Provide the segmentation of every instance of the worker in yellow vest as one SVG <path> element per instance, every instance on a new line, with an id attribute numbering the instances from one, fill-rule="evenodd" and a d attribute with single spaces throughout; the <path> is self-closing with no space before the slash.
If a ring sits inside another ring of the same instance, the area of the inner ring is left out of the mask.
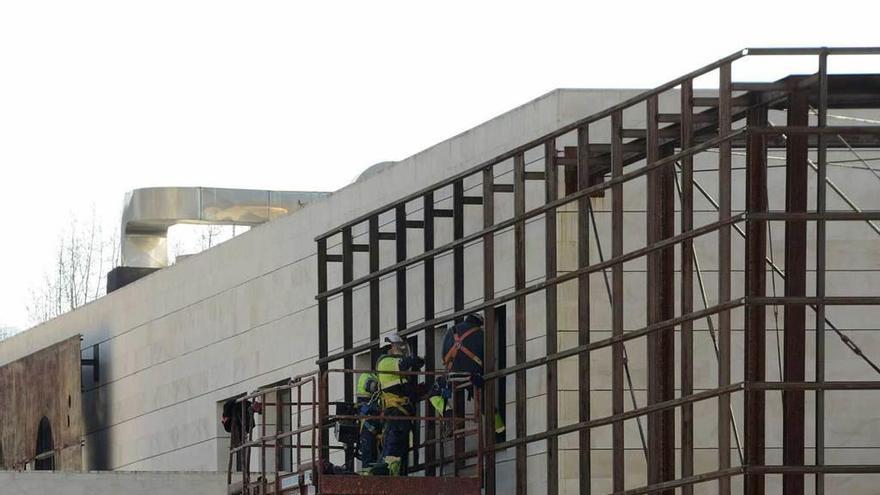
<path id="1" fill-rule="evenodd" d="M 383 432 L 382 462 L 387 466 L 388 475 L 406 475 L 406 458 L 409 447 L 411 424 L 409 417 L 414 415 L 418 392 L 416 376 L 399 374 L 400 372 L 417 371 L 424 367 L 425 360 L 411 353 L 406 341 L 396 332 L 385 339 L 390 345 L 388 352 L 377 360 L 376 369 L 379 383 L 381 406 L 386 419 Z"/>

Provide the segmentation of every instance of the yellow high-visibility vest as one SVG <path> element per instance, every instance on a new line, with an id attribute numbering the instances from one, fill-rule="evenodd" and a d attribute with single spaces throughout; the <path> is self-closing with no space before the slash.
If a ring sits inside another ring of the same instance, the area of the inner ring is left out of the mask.
<path id="1" fill-rule="evenodd" d="M 376 365 L 379 384 L 381 390 L 386 390 L 398 385 L 406 385 L 407 381 L 407 377 L 397 373 L 401 371 L 399 367 L 402 357 L 401 356 L 385 355 L 380 358 Z"/>
<path id="2" fill-rule="evenodd" d="M 369 372 L 371 373 L 361 373 L 358 377 L 356 388 L 356 397 L 359 399 L 364 399 L 369 400 L 373 394 L 370 390 L 371 389 L 370 382 L 376 382 L 378 385 L 378 378 L 375 373 Z"/>

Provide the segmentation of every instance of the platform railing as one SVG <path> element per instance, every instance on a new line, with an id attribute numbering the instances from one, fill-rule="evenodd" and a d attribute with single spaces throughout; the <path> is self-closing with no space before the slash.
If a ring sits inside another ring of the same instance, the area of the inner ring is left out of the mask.
<path id="1" fill-rule="evenodd" d="M 227 473 L 227 483 L 230 493 L 240 493 L 244 495 L 270 493 L 288 493 L 309 481 L 305 475 L 313 471 L 317 452 L 315 443 L 317 424 L 315 417 L 319 393 L 317 389 L 317 373 L 313 372 L 295 377 L 282 385 L 261 389 L 237 399 L 236 413 L 239 417 L 241 425 L 247 425 L 240 434 L 241 442 L 233 442 L 229 451 Z M 296 427 L 285 431 L 280 424 L 276 424 L 274 433 L 268 434 L 266 416 L 270 409 L 274 409 L 277 418 L 281 418 L 286 407 L 290 407 L 290 419 L 296 418 Z M 253 406 L 259 404 L 263 418 L 259 425 L 259 435 L 255 438 L 250 424 Z M 286 448 L 290 450 L 292 469 L 288 471 L 282 470 L 280 461 Z M 233 477 L 236 455 L 241 459 L 241 483 L 235 483 Z M 252 450 L 257 448 L 259 459 L 259 472 L 251 471 Z M 275 460 L 272 471 L 267 471 L 267 455 L 270 451 Z M 290 391 L 291 401 L 280 400 L 280 392 Z M 303 414 L 310 414 L 312 419 L 304 423 Z"/>
<path id="2" fill-rule="evenodd" d="M 321 486 L 345 487 L 351 490 L 367 490 L 366 485 L 385 482 L 374 476 L 357 476 L 353 463 L 353 446 L 334 439 L 331 432 L 335 426 L 344 423 L 360 425 L 362 421 L 408 420 L 414 422 L 417 429 L 433 429 L 440 432 L 431 439 L 411 446 L 407 456 L 423 449 L 440 449 L 440 455 L 435 458 L 431 467 L 440 467 L 439 476 L 426 475 L 427 463 L 413 464 L 407 474 L 413 478 L 413 493 L 430 493 L 434 485 L 429 478 L 435 478 L 439 484 L 454 485 L 457 479 L 476 489 L 481 486 L 483 438 L 481 390 L 471 382 L 469 376 L 438 371 L 397 372 L 400 376 L 414 377 L 415 385 L 423 388 L 419 401 L 427 397 L 424 378 L 445 378 L 450 385 L 450 411 L 471 410 L 459 415 L 417 415 L 388 418 L 380 408 L 376 415 L 350 414 L 355 405 L 327 399 L 332 396 L 332 375 L 340 375 L 347 380 L 372 370 L 346 369 L 331 369 L 320 373 L 315 372 L 298 376 L 281 385 L 258 390 L 236 399 L 236 412 L 245 430 L 229 449 L 227 476 L 228 492 L 241 495 L 297 493 L 323 493 Z M 477 460 L 468 467 L 465 458 L 459 458 L 457 449 L 450 449 L 451 455 L 444 456 L 443 445 L 475 437 L 475 450 L 467 458 Z M 273 410 L 279 419 L 283 414 L 291 415 L 291 429 L 285 429 L 282 422 L 276 423 L 274 432 L 267 431 L 268 413 Z M 469 409 L 458 403 L 466 389 L 472 390 L 473 404 Z M 285 450 L 291 453 L 291 470 L 282 470 L 280 460 Z M 262 413 L 264 419 L 255 425 L 249 425 L 255 407 Z M 235 479 L 235 456 L 241 459 L 241 481 Z M 447 465 L 452 466 L 452 476 L 443 477 L 443 468 Z M 290 401 L 280 400 L 281 392 L 290 391 Z M 254 458 L 259 460 L 259 469 L 253 469 Z M 331 463 L 339 459 L 346 459 L 339 466 Z M 266 460 L 275 458 L 271 470 Z M 282 413 L 285 407 L 291 407 L 288 413 Z M 393 483 L 408 483 L 397 479 Z M 341 408 L 342 403 L 353 407 Z M 320 414 L 332 410 L 332 414 Z"/>

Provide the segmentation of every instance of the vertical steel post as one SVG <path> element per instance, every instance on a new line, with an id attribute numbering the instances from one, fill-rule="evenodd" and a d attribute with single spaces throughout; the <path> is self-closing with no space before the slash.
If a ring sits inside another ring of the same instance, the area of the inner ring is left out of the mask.
<path id="1" fill-rule="evenodd" d="M 369 332 L 370 340 L 375 342 L 379 340 L 380 332 L 380 282 L 379 278 L 374 278 L 369 281 L 369 298 L 370 302 L 369 313 Z M 368 231 L 369 267 L 370 273 L 374 273 L 379 270 L 380 257 L 379 244 L 379 219 L 378 215 L 372 215 L 368 221 Z M 374 367 L 379 357 L 380 347 L 379 344 L 372 346 L 370 353 L 370 367 Z"/>
<path id="2" fill-rule="evenodd" d="M 746 309 L 744 368 L 745 383 L 765 381 L 766 337 L 766 306 L 759 304 L 747 304 Z M 750 134 L 747 142 L 746 159 L 746 207 L 749 214 L 767 212 L 767 178 L 766 157 L 767 151 L 765 137 L 758 134 Z M 749 218 L 746 227 L 746 297 L 764 297 L 766 292 L 767 225 L 765 221 Z M 745 391 L 744 399 L 745 423 L 745 463 L 750 466 L 760 466 L 765 464 L 765 392 L 761 390 Z M 745 476 L 745 494 L 750 495 L 763 495 L 765 491 L 765 479 L 763 474 L 753 473 Z M 750 129 L 767 126 L 767 107 L 757 107 L 748 111 L 747 124 Z"/>
<path id="3" fill-rule="evenodd" d="M 328 356 L 328 302 L 325 296 L 318 299 L 318 350 L 319 358 L 324 358 Z M 317 242 L 317 290 L 319 294 L 324 292 L 328 289 L 327 272 L 327 238 L 319 238 Z M 321 460 L 326 462 L 329 458 L 329 449 L 325 443 L 321 448 L 319 455 Z M 319 417 L 327 417 L 329 412 L 326 402 L 321 402 L 318 413 Z M 319 373 L 322 377 L 329 367 L 326 363 L 319 365 Z M 319 433 L 320 438 L 328 438 L 329 432 L 329 428 Z"/>
<path id="4" fill-rule="evenodd" d="M 558 351 L 557 334 L 557 284 L 552 284 L 545 289 L 545 312 L 546 352 L 548 356 L 554 354 Z M 556 208 L 545 212 L 545 275 L 548 279 L 557 277 L 557 225 Z M 557 380 L 558 364 L 554 359 L 546 364 L 546 391 L 547 429 L 555 429 L 558 425 L 558 389 Z M 549 203 L 558 199 L 558 191 L 559 187 L 556 158 L 556 139 L 549 139 L 544 146 L 545 182 L 545 202 Z M 547 494 L 552 495 L 558 493 L 558 437 L 552 436 L 547 439 Z"/>
<path id="5" fill-rule="evenodd" d="M 525 252 L 525 221 L 518 221 L 514 227 L 514 270 L 515 290 L 519 290 L 525 287 L 525 269 L 526 265 Z M 526 296 L 517 296 L 515 300 L 515 364 L 523 364 L 526 359 Z M 515 386 L 516 398 L 516 438 L 525 438 L 527 415 L 526 370 L 518 370 L 516 374 Z M 521 217 L 525 211 L 525 168 L 524 157 L 521 152 L 514 157 L 514 217 Z M 516 485 L 516 495 L 522 495 L 526 494 L 527 472 L 527 450 L 525 444 L 518 444 L 515 449 Z"/>
<path id="6" fill-rule="evenodd" d="M 395 270 L 396 294 L 396 327 L 399 332 L 407 328 L 407 311 L 408 299 L 406 266 Z M 395 205 L 395 254 L 397 262 L 405 261 L 407 257 L 407 233 L 406 202 Z M 418 446 L 420 433 L 417 422 L 412 432 L 413 444 Z M 418 449 L 413 449 L 413 465 L 418 465 Z M 421 404 L 416 404 L 412 407 L 419 416 Z M 415 353 L 418 349 L 417 339 L 413 346 Z M 418 339 L 414 336 L 412 338 Z"/>
<path id="7" fill-rule="evenodd" d="M 459 245 L 453 248 L 453 309 L 458 312 L 464 308 L 464 250 L 463 246 Z M 453 185 L 453 240 L 461 239 L 464 235 L 464 189 L 462 180 L 456 180 Z"/>
<path id="8" fill-rule="evenodd" d="M 722 304 L 730 301 L 731 293 L 731 226 L 727 224 L 718 229 L 718 303 Z M 728 220 L 731 216 L 731 140 L 724 140 L 719 146 L 719 221 Z M 731 340 L 731 315 L 729 309 L 718 313 L 718 347 L 719 351 L 718 368 L 718 387 L 725 387 L 730 384 Z M 729 468 L 731 463 L 730 454 L 730 394 L 722 394 L 718 400 L 718 461 L 720 471 Z M 718 124 L 719 136 L 727 136 L 731 131 L 731 89 L 731 67 L 729 62 L 720 67 Z M 719 478 L 719 495 L 730 495 L 730 476 Z"/>
<path id="9" fill-rule="evenodd" d="M 405 330 L 407 325 L 407 287 L 406 268 L 402 267 L 397 269 L 395 273 L 397 304 L 396 302 L 396 326 L 399 331 Z M 395 229 L 396 233 L 395 242 L 395 253 L 397 262 L 405 261 L 407 256 L 407 237 L 406 214 L 406 206 L 404 202 L 395 206 Z"/>
<path id="10" fill-rule="evenodd" d="M 453 248 L 453 310 L 458 311 L 464 309 L 464 247 L 460 245 Z M 459 179 L 453 183 L 453 239 L 457 240 L 464 236 L 464 189 L 463 180 Z M 465 449 L 465 442 L 463 437 L 459 436 L 454 440 L 454 447 L 456 455 L 456 470 L 463 466 L 463 456 Z M 463 392 L 459 390 L 454 393 L 457 395 L 454 403 L 453 412 L 456 417 L 463 417 L 465 412 Z"/>
<path id="11" fill-rule="evenodd" d="M 680 373 L 681 393 L 683 397 L 693 394 L 693 321 L 683 322 L 680 328 Z M 687 155 L 680 160 L 682 174 L 681 181 L 680 211 L 681 232 L 685 233 L 693 230 L 693 155 Z M 687 403 L 681 407 L 681 477 L 686 478 L 693 475 L 694 464 L 693 435 L 694 437 L 693 403 Z M 689 238 L 682 242 L 680 248 L 681 270 L 681 314 L 687 314 L 693 311 L 693 240 Z M 681 150 L 687 150 L 692 146 L 694 130 L 693 113 L 693 80 L 688 80 L 682 83 L 680 96 L 681 100 L 680 110 L 681 118 Z M 693 487 L 690 485 L 682 487 L 682 495 L 693 495 Z"/>
<path id="12" fill-rule="evenodd" d="M 351 287 L 342 292 L 343 306 L 343 349 L 349 349 L 353 347 L 353 295 Z M 353 240 L 351 227 L 347 227 L 342 230 L 342 280 L 343 284 L 353 281 Z M 344 374 L 344 400 L 348 403 L 354 403 L 354 377 L 350 374 Z M 343 359 L 345 369 L 353 369 L 353 356 L 348 356 Z M 346 460 L 352 460 L 353 452 L 346 450 Z"/>
<path id="13" fill-rule="evenodd" d="M 808 135 L 797 133 L 788 136 L 786 150 L 787 157 L 786 176 L 786 213 L 806 212 L 807 207 L 808 175 Z M 784 318 L 784 366 L 783 377 L 785 382 L 799 382 L 805 379 L 805 304 L 788 303 L 785 307 Z M 802 297 L 806 295 L 806 220 L 787 220 L 785 230 L 785 297 Z M 800 390 L 783 390 L 783 465 L 796 467 L 804 465 L 804 392 Z M 808 100 L 805 92 L 795 92 L 790 96 L 787 122 L 789 126 L 808 126 Z M 802 495 L 804 491 L 804 473 L 788 473 L 783 475 L 783 494 L 788 495 Z"/>
<path id="14" fill-rule="evenodd" d="M 266 417 L 268 413 L 267 411 L 260 420 L 260 437 L 259 441 L 260 445 L 260 493 L 265 493 L 267 492 L 266 459 Z M 258 396 L 262 404 L 266 404 L 266 395 L 264 393 Z"/>
<path id="15" fill-rule="evenodd" d="M 578 268 L 582 269 L 590 265 L 590 248 L 589 225 L 591 204 L 589 196 L 578 199 L 577 230 Z M 590 420 L 590 399 L 591 387 L 590 364 L 590 353 L 589 351 L 578 354 L 578 422 L 585 422 Z M 590 285 L 589 274 L 585 273 L 578 277 L 578 346 L 588 345 L 590 341 Z M 586 428 L 579 431 L 579 494 L 591 494 L 591 430 Z M 590 186 L 589 126 L 578 127 L 577 168 L 577 186 L 580 191 Z"/>
<path id="16" fill-rule="evenodd" d="M 651 333 L 647 337 L 648 404 L 654 404 L 674 399 L 675 373 L 675 353 L 673 326 Z M 647 176 L 647 240 L 649 246 L 674 235 L 674 168 L 669 166 L 650 172 Z M 674 408 L 648 414 L 648 483 L 652 484 L 675 479 L 675 419 Z M 648 257 L 647 290 L 648 323 L 652 324 L 674 318 L 674 247 L 652 252 Z M 659 97 L 655 95 L 647 99 L 647 138 L 646 161 L 649 166 L 670 152 L 667 146 L 662 151 L 659 142 Z M 669 490 L 660 493 L 673 493 Z"/>
<path id="17" fill-rule="evenodd" d="M 612 482 L 613 492 L 624 491 L 625 462 L 623 421 L 617 420 L 612 425 Z M 612 345 L 612 415 L 623 414 L 624 400 L 623 379 L 623 342 L 617 342 Z M 623 254 L 623 186 L 621 182 L 612 186 L 612 257 L 616 258 Z M 617 263 L 612 268 L 612 337 L 619 337 L 623 335 L 623 263 Z M 612 178 L 622 177 L 623 172 L 622 113 L 618 109 L 611 115 L 611 156 Z"/>
<path id="18" fill-rule="evenodd" d="M 485 495 L 491 495 L 495 494 L 495 457 L 493 448 L 495 437 L 494 425 L 496 386 L 496 380 L 489 380 L 484 384 L 485 400 L 482 400 L 484 424 L 476 426 L 486 432 L 481 437 L 487 448 L 483 450 L 484 444 L 479 445 L 481 452 L 485 452 L 485 459 L 477 458 L 478 468 L 485 462 Z M 495 309 L 493 305 L 484 309 L 484 372 L 489 373 L 496 371 L 497 330 Z M 489 233 L 483 236 L 484 292 L 483 297 L 485 302 L 495 298 L 495 268 L 494 233 Z M 484 229 L 490 227 L 494 224 L 494 184 L 493 167 L 488 167 L 482 172 L 483 222 Z M 479 412 L 475 411 L 475 415 L 479 416 Z M 474 392 L 479 395 L 479 390 Z"/>
<path id="19" fill-rule="evenodd" d="M 275 424 L 275 432 L 276 438 L 273 440 L 272 445 L 275 454 L 274 465 L 273 491 L 276 493 L 280 492 L 280 484 L 279 471 L 281 470 L 282 458 L 285 440 L 276 436 L 283 432 L 283 427 L 284 423 L 282 411 L 282 395 L 281 390 L 275 390 L 275 413 L 276 417 Z"/>
<path id="20" fill-rule="evenodd" d="M 299 466 L 302 462 L 301 453 L 302 435 L 300 431 L 302 426 L 302 382 L 297 387 L 297 423 L 296 427 L 297 431 L 296 438 L 296 454 L 294 466 Z M 314 439 L 310 442 L 314 445 Z M 311 434 L 314 436 L 314 432 Z"/>
<path id="21" fill-rule="evenodd" d="M 423 262 L 424 278 L 424 321 L 431 321 L 435 316 L 435 300 L 434 287 L 435 283 L 434 258 L 430 257 Z M 434 205 L 433 192 L 428 192 L 423 195 L 423 246 L 425 252 L 432 250 L 434 246 Z M 436 430 L 437 424 L 433 422 L 428 422 L 425 427 L 426 433 L 426 445 L 426 465 L 425 476 L 432 476 L 436 474 L 436 468 L 432 465 L 436 458 L 436 445 L 432 443 L 436 437 Z M 425 350 L 426 370 L 436 370 L 435 329 L 432 325 L 425 328 Z M 434 383 L 434 377 L 429 375 L 426 379 L 426 384 L 429 388 Z"/>
<path id="22" fill-rule="evenodd" d="M 821 216 L 826 212 L 827 146 L 826 135 L 820 133 L 818 137 L 817 162 L 817 211 L 820 216 L 816 225 L 816 327 L 815 344 L 816 348 L 815 379 L 817 383 L 823 383 L 825 379 L 825 305 L 824 300 L 826 292 L 826 222 Z M 824 433 L 825 415 L 825 397 L 824 390 L 816 389 L 815 415 L 815 464 L 822 467 L 825 463 L 825 437 Z M 819 57 L 819 86 L 818 127 L 823 128 L 827 125 L 828 87 L 827 60 L 827 51 L 823 50 Z M 815 476 L 815 494 L 824 495 L 824 473 L 818 471 Z"/>

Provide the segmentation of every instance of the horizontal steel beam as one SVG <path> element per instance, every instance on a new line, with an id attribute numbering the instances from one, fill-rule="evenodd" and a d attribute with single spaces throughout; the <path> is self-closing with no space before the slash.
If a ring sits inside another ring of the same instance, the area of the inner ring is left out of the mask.
<path id="1" fill-rule="evenodd" d="M 821 298 L 816 297 L 786 296 L 780 296 L 778 297 L 751 297 L 747 298 L 747 304 L 764 305 L 783 305 L 787 304 L 804 305 L 804 304 L 813 305 L 820 303 L 827 306 L 868 305 L 880 305 L 880 296 L 828 296 Z"/>
<path id="2" fill-rule="evenodd" d="M 682 478 L 623 491 L 613 492 L 613 495 L 639 495 L 653 493 L 715 480 L 719 479 L 743 474 L 745 468 L 741 467 L 732 467 Z"/>
<path id="3" fill-rule="evenodd" d="M 837 474 L 873 474 L 880 473 L 880 465 L 830 465 L 826 464 L 821 466 L 817 465 L 791 466 L 776 465 L 762 466 L 748 466 L 744 469 L 749 473 L 778 474 L 788 474 L 803 473 L 807 474 L 814 473 Z"/>
<path id="4" fill-rule="evenodd" d="M 822 213 L 816 212 L 788 212 L 778 210 L 758 213 L 750 213 L 747 218 L 758 220 L 784 221 L 788 220 L 813 221 L 820 219 L 830 221 L 855 221 L 880 220 L 880 210 L 844 211 L 826 211 Z"/>
<path id="5" fill-rule="evenodd" d="M 831 55 L 861 55 L 880 54 L 880 47 L 795 47 L 791 48 L 748 48 L 743 50 L 743 55 L 754 56 L 779 55 L 818 55 L 824 53 Z"/>
<path id="6" fill-rule="evenodd" d="M 583 352 L 588 352 L 611 346 L 617 343 L 621 343 L 646 336 L 651 333 L 687 322 L 699 320 L 723 311 L 731 310 L 745 305 L 745 299 L 741 298 L 673 318 L 662 321 L 637 329 L 628 331 L 621 335 L 595 341 L 559 352 L 489 373 L 484 375 L 485 380 L 495 379 L 521 371 L 545 365 L 549 362 L 556 361 L 575 356 Z"/>
<path id="7" fill-rule="evenodd" d="M 742 391 L 744 387 L 743 382 L 737 382 L 726 386 L 699 392 L 686 396 L 645 406 L 620 413 L 586 421 L 575 423 L 538 433 L 496 444 L 494 449 L 501 450 L 522 444 L 526 444 L 544 440 L 551 436 L 560 436 L 576 432 L 583 429 L 600 427 L 609 425 L 615 422 L 634 419 L 648 414 L 679 407 L 685 404 L 698 402 Z"/>
<path id="8" fill-rule="evenodd" d="M 851 134 L 860 135 L 876 135 L 880 134 L 880 126 L 835 126 L 823 127 L 801 126 L 771 126 L 767 127 L 762 127 L 750 128 L 748 132 L 751 134 L 768 135 L 779 134 L 802 134 L 825 135 L 847 135 Z"/>
<path id="9" fill-rule="evenodd" d="M 489 307 L 493 307 L 515 299 L 544 289 L 549 285 L 560 284 L 586 274 L 603 271 L 610 268 L 616 264 L 623 263 L 644 256 L 649 253 L 676 245 L 686 239 L 692 239 L 715 231 L 725 225 L 732 225 L 744 220 L 746 214 L 742 213 L 724 220 L 707 224 L 699 228 L 663 240 L 647 246 L 584 268 L 567 272 L 559 276 L 545 279 L 545 280 L 470 307 L 438 317 L 399 331 L 401 336 L 406 336 L 422 330 L 464 317 L 471 313 L 481 311 Z M 317 363 L 321 365 L 368 350 L 373 346 L 382 344 L 380 340 L 374 340 L 336 354 L 319 359 Z"/>
<path id="10" fill-rule="evenodd" d="M 674 163 L 683 157 L 692 155 L 713 147 L 724 141 L 745 134 L 745 130 L 737 130 L 726 136 L 720 136 L 688 149 L 661 159 L 655 162 L 619 176 L 580 190 L 576 192 L 528 211 L 519 217 L 505 220 L 492 226 L 462 237 L 444 245 L 412 257 L 361 277 L 332 289 L 320 293 L 315 296 L 317 300 L 328 298 L 345 290 L 393 272 L 399 269 L 422 261 L 457 247 L 481 240 L 485 235 L 511 227 L 517 223 L 541 215 L 584 197 L 588 197 L 596 193 L 604 191 L 614 186 L 642 176 L 652 171 Z"/>
<path id="11" fill-rule="evenodd" d="M 748 382 L 745 387 L 748 390 L 817 390 L 880 390 L 880 381 L 827 381 L 823 382 Z"/>

